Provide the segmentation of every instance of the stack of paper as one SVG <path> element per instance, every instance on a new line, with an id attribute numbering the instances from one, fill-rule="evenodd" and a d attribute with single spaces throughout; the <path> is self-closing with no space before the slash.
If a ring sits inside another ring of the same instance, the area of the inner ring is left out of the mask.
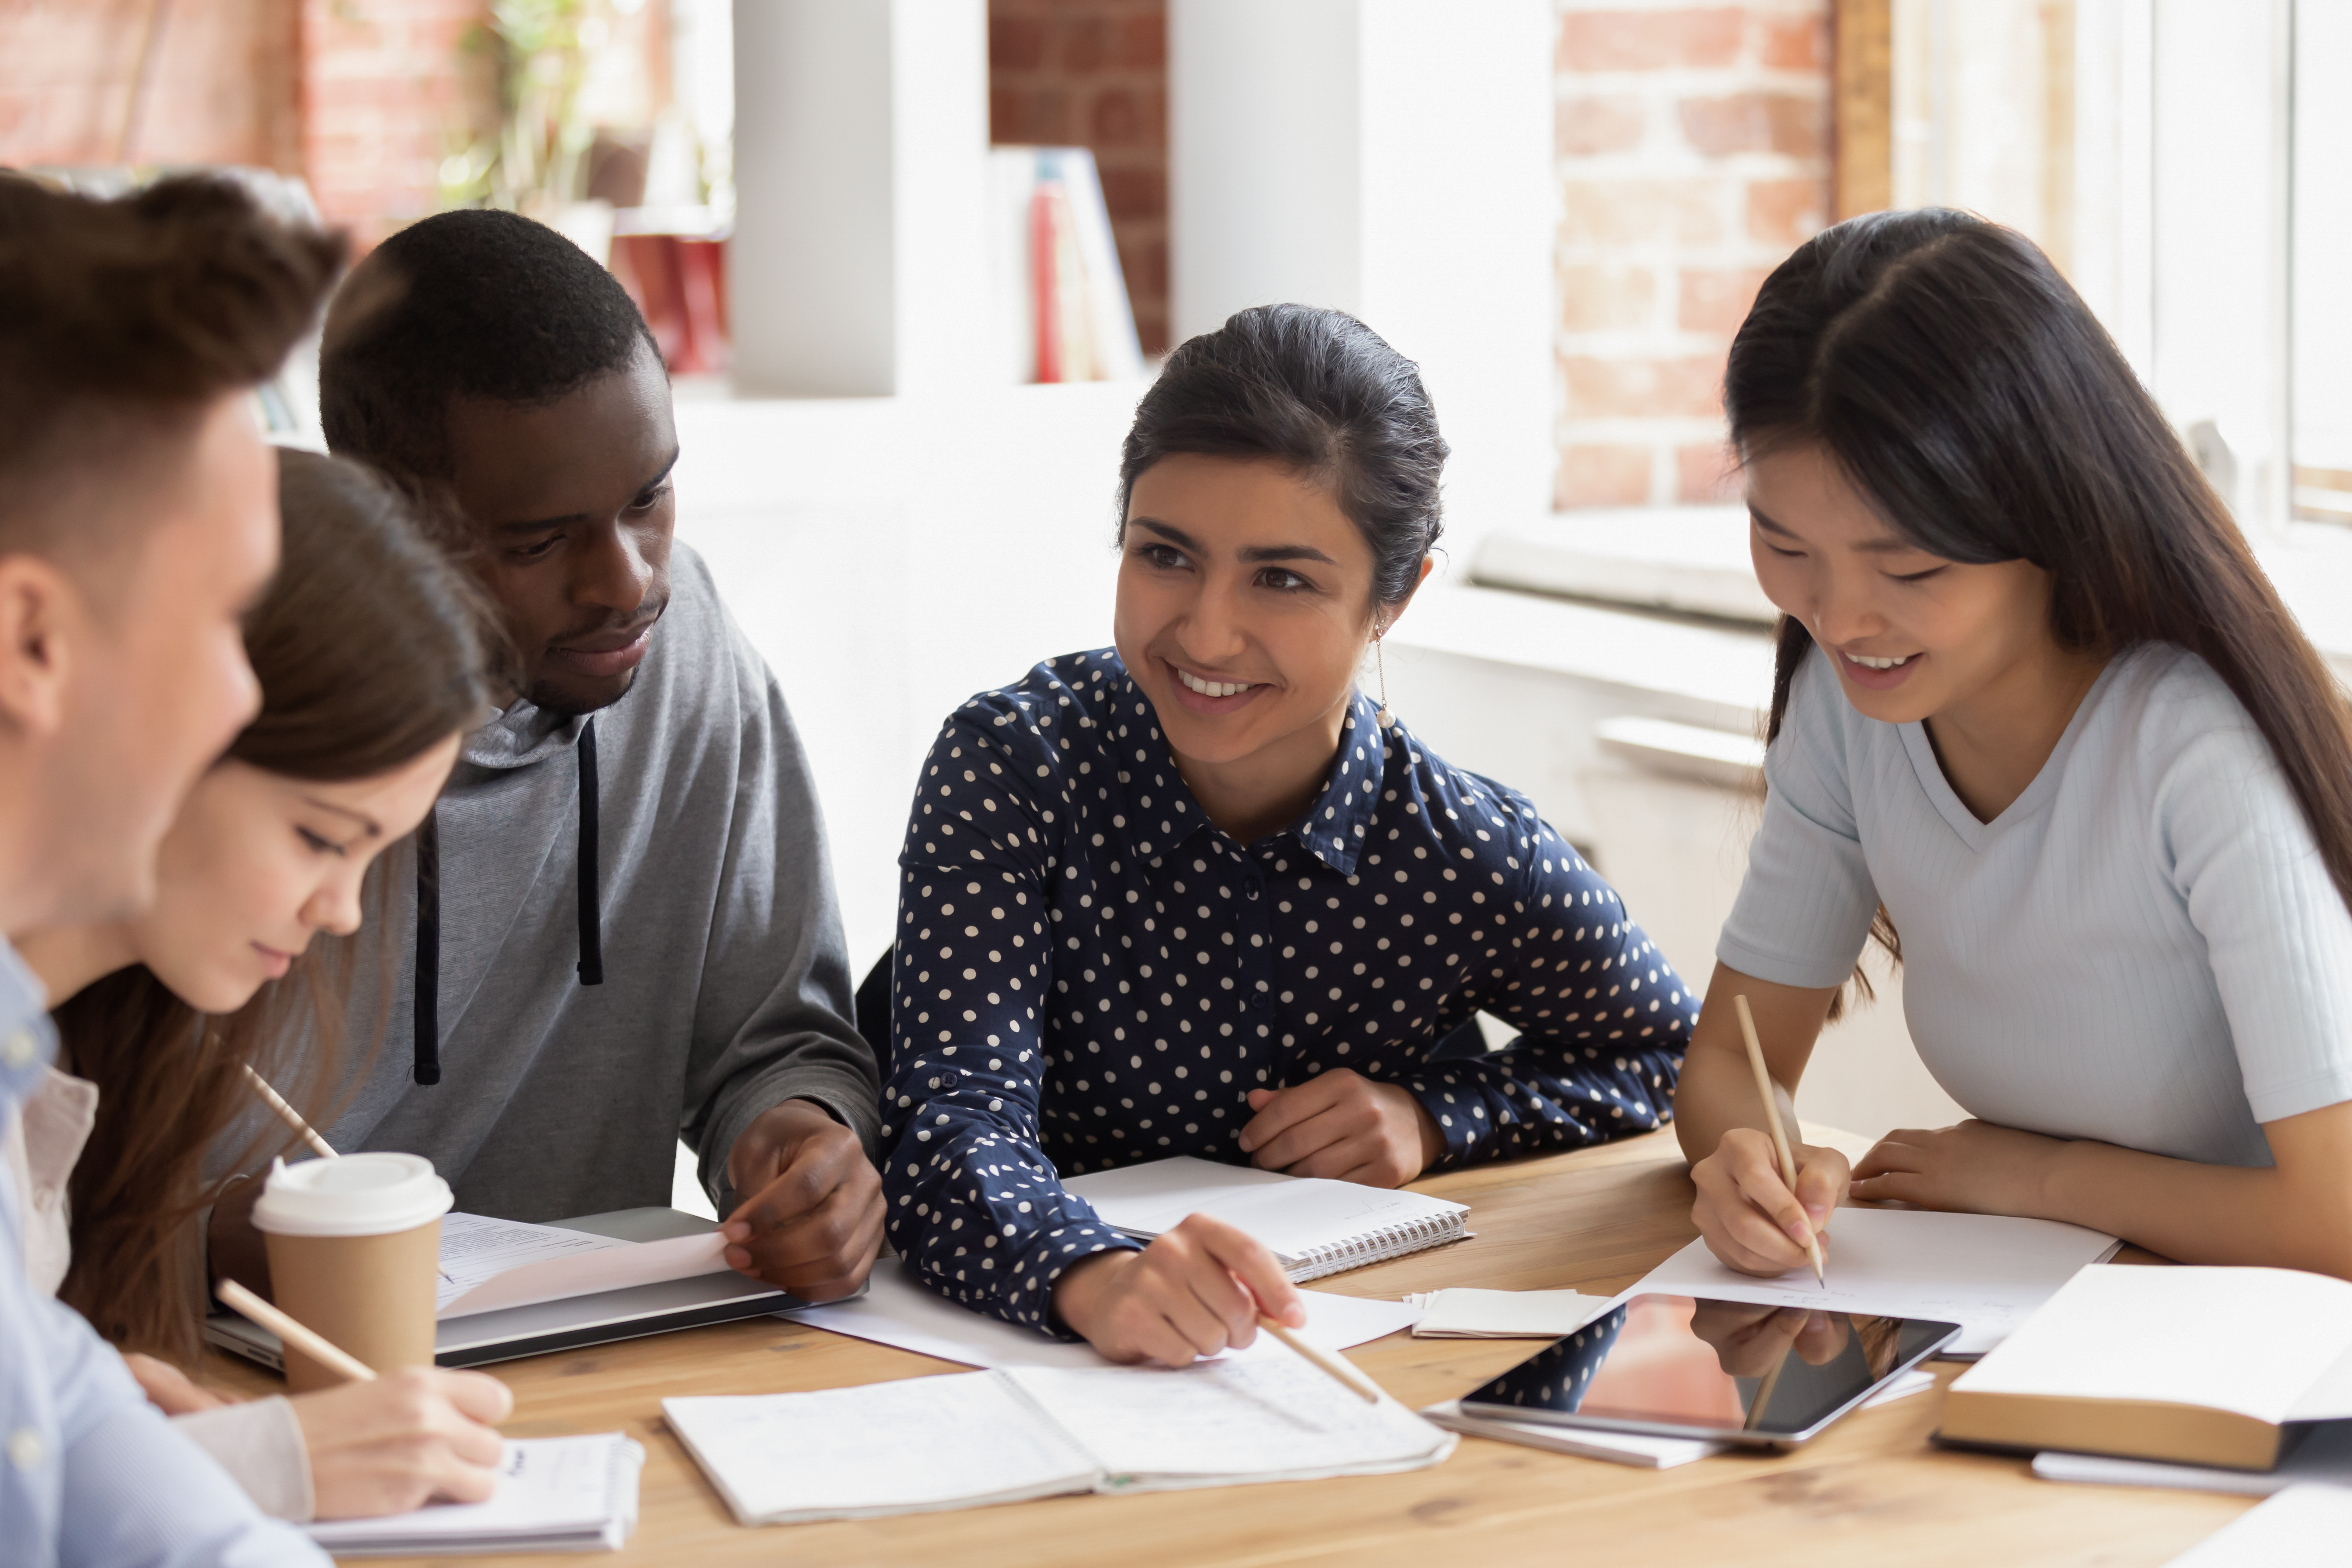
<path id="1" fill-rule="evenodd" d="M 620 1549 L 636 1522 L 643 1448 L 620 1432 L 590 1436 L 510 1441 L 506 1444 L 498 1490 L 483 1503 L 436 1505 L 391 1517 L 313 1523 L 305 1527 L 312 1540 L 337 1556 L 439 1555 Z"/>
<path id="2" fill-rule="evenodd" d="M 1771 1279 L 1735 1272 L 1717 1260 L 1701 1241 L 1691 1242 L 1623 1294 L 1654 1293 L 1958 1322 L 1964 1331 L 1942 1354 L 1955 1358 L 1980 1357 L 2000 1342 L 2084 1266 L 2109 1258 L 2122 1245 L 2116 1238 L 2067 1224 L 2000 1216 L 1920 1211 L 1842 1208 L 1834 1212 L 1828 1231 L 1826 1286 L 1817 1282 L 1808 1266 Z"/>
<path id="3" fill-rule="evenodd" d="M 1416 1337 L 1472 1338 L 1562 1338 L 1579 1330 L 1607 1308 L 1611 1300 L 1567 1290 L 1521 1291 L 1451 1288 L 1423 1295 L 1408 1296 L 1404 1300 L 1420 1310 L 1412 1331 Z"/>
<path id="4" fill-rule="evenodd" d="M 1188 1370 L 1024 1368 L 920 1378 L 805 1394 L 672 1398 L 662 1405 L 669 1425 L 745 1525 L 887 1516 L 1091 1491 L 1110 1494 L 1411 1470 L 1440 1463 L 1457 1441 L 1388 1399 L 1371 1405 L 1304 1360 L 1266 1358 L 1202 1363 Z"/>

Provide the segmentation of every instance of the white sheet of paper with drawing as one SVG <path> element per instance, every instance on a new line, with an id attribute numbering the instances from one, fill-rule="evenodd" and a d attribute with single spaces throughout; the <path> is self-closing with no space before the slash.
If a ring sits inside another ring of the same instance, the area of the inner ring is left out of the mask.
<path id="1" fill-rule="evenodd" d="M 1808 1267 L 1769 1279 L 1738 1273 L 1718 1262 L 1701 1241 L 1692 1241 L 1619 1298 L 1651 1292 L 1958 1322 L 1964 1331 L 1945 1354 L 1977 1357 L 1992 1349 L 2084 1267 L 2111 1258 L 2121 1245 L 2117 1239 L 2083 1227 L 2034 1219 L 1921 1211 L 1840 1208 L 1829 1222 L 1826 1287 L 1816 1283 Z"/>
<path id="2" fill-rule="evenodd" d="M 1456 1441 L 1389 1399 L 1371 1406 L 1297 1357 L 1204 1362 L 1189 1370 L 1023 1368 L 919 1378 L 807 1394 L 669 1398 L 662 1402 L 666 1420 L 745 1525 L 880 1516 L 1085 1491 L 1114 1493 L 1404 1470 L 1439 1463 Z"/>
<path id="3" fill-rule="evenodd" d="M 903 1264 L 886 1258 L 876 1265 L 865 1297 L 778 1315 L 816 1327 L 969 1365 L 985 1367 L 1099 1368 L 1108 1364 L 1087 1343 L 1057 1341 L 948 1300 L 907 1276 Z M 1405 1303 L 1345 1296 L 1308 1289 L 1300 1291 L 1310 1316 L 1303 1335 L 1327 1349 L 1344 1350 L 1404 1328 L 1412 1321 L 1413 1310 Z M 1240 1355 L 1290 1354 L 1266 1335 Z"/>
<path id="4" fill-rule="evenodd" d="M 442 1320 L 701 1275 L 724 1269 L 722 1239 L 717 1231 L 645 1243 L 633 1243 L 562 1228 L 453 1213 L 443 1215 L 436 1316 Z"/>

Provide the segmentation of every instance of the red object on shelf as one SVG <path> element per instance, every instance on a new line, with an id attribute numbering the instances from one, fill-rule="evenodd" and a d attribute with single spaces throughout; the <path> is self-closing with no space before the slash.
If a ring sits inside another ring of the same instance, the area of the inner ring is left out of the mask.
<path id="1" fill-rule="evenodd" d="M 724 372 L 730 358 L 726 302 L 725 246 L 723 240 L 662 234 L 617 235 L 613 243 L 613 269 L 637 304 L 671 373 L 680 374 Z"/>

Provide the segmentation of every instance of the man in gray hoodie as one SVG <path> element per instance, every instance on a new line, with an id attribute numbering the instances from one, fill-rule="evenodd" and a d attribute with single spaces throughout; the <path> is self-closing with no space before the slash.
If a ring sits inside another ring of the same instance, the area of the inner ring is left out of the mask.
<path id="1" fill-rule="evenodd" d="M 422 221 L 387 240 L 350 277 L 330 313 L 321 369 L 321 413 L 331 448 L 447 491 L 462 513 L 455 544 L 495 603 L 515 649 L 511 700 L 468 738 L 447 790 L 419 838 L 415 877 L 395 876 L 384 905 L 402 959 L 389 999 L 362 979 L 350 1004 L 346 1038 L 365 1043 L 389 1017 L 385 1047 L 328 1138 L 339 1148 L 405 1150 L 430 1156 L 466 1211 L 530 1221 L 667 1202 L 678 1138 L 699 1152 L 701 1178 L 728 1225 L 730 1262 L 812 1300 L 850 1294 L 864 1283 L 880 1238 L 876 1058 L 853 1025 L 852 985 L 811 776 L 776 680 L 723 608 L 709 570 L 673 533 L 676 438 L 664 363 L 632 302 L 611 275 L 554 231 L 510 213 L 461 210 Z M 213 1224 L 217 1264 L 228 1268 L 242 1250 L 243 1211 L 226 1204 Z"/>

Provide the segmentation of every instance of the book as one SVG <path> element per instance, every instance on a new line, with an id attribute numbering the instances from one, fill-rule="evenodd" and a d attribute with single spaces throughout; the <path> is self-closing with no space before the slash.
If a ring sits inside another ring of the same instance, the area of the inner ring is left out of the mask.
<path id="1" fill-rule="evenodd" d="M 2068 1450 L 2246 1470 L 2268 1470 L 2278 1461 L 2292 1423 L 2352 1418 L 2352 1282 L 2286 1269 L 2100 1266 L 2084 1268 L 2001 1345 L 1951 1385 L 1938 1436 L 1948 1442 L 2010 1448 Z"/>
<path id="2" fill-rule="evenodd" d="M 1827 1234 L 1827 1282 L 1816 1282 L 1809 1264 L 1772 1279 L 1738 1273 L 1718 1261 L 1700 1240 L 1685 1246 L 1619 1298 L 1648 1292 L 1960 1323 L 1963 1334 L 1941 1354 L 1956 1360 L 1981 1356 L 2021 1325 L 2084 1266 L 2111 1258 L 2122 1244 L 2116 1238 L 2086 1228 L 2050 1221 L 1944 1212 L 1843 1207 L 1833 1213 Z"/>
<path id="3" fill-rule="evenodd" d="M 1277 1256 L 1294 1283 L 1380 1262 L 1466 1237 L 1467 1206 L 1402 1189 L 1381 1189 L 1333 1180 L 1298 1177 L 1185 1156 L 1071 1177 L 1064 1185 L 1091 1204 L 1104 1222 L 1133 1237 L 1149 1240 L 1195 1213 L 1208 1214 L 1248 1234 Z"/>
<path id="4" fill-rule="evenodd" d="M 2297 1483 L 2310 1482 L 2352 1489 L 2352 1421 L 2336 1421 L 2297 1427 L 2277 1463 L 2268 1471 L 2250 1471 L 2050 1450 L 2036 1455 L 2032 1468 L 2038 1479 L 2069 1483 L 2216 1491 L 2248 1496 L 2268 1496 Z"/>
<path id="5" fill-rule="evenodd" d="M 1415 1337 L 1487 1339 L 1499 1338 L 1561 1338 L 1576 1331 L 1610 1306 L 1610 1299 L 1567 1290 L 1520 1291 L 1452 1288 L 1405 1299 L 1422 1310 L 1412 1330 Z"/>
<path id="6" fill-rule="evenodd" d="M 1388 1398 L 1371 1405 L 1301 1358 L 1204 1362 L 1188 1369 L 1023 1367 L 915 1378 L 813 1393 L 666 1398 L 662 1406 L 668 1425 L 744 1525 L 882 1517 L 1091 1492 L 1106 1495 L 1412 1470 L 1442 1462 L 1457 1440 Z"/>
<path id="7" fill-rule="evenodd" d="M 496 1491 L 488 1500 L 475 1504 L 437 1504 L 388 1517 L 308 1523 L 303 1527 L 313 1541 L 338 1556 L 436 1555 L 572 1551 L 618 1551 L 635 1525 L 644 1449 L 623 1433 L 507 1441 Z"/>
<path id="8" fill-rule="evenodd" d="M 999 145 L 988 150 L 991 268 L 1005 379 L 1022 384 L 1140 379 L 1145 364 L 1095 160 L 1086 148 Z"/>
<path id="9" fill-rule="evenodd" d="M 454 1212 L 443 1215 L 440 1237 L 436 1315 L 440 1321 L 725 1271 L 723 1239 L 716 1228 L 647 1241 L 634 1241 L 558 1226 L 530 1224 Z"/>

